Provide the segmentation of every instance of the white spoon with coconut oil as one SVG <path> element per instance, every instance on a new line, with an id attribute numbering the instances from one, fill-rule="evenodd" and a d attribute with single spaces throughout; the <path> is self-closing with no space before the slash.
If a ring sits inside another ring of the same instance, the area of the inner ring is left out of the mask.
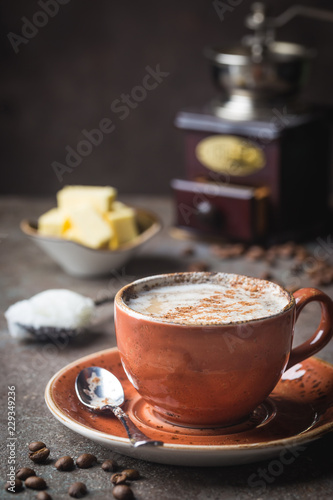
<path id="1" fill-rule="evenodd" d="M 60 338 L 68 338 L 73 337 L 87 330 L 91 322 L 96 307 L 114 300 L 114 295 L 100 299 L 95 301 L 90 298 L 69 290 L 63 289 L 52 289 L 40 293 L 27 300 L 19 301 L 8 308 L 5 314 L 10 334 L 16 339 L 21 340 L 34 338 L 42 341 Z"/>

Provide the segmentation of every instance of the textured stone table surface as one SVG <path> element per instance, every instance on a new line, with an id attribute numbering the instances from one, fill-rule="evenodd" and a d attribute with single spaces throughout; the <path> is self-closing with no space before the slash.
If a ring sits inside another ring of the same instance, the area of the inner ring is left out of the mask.
<path id="1" fill-rule="evenodd" d="M 52 459 L 65 455 L 76 457 L 85 452 L 93 452 L 100 461 L 106 458 L 115 458 L 121 466 L 138 468 L 143 478 L 132 485 L 137 500 L 216 499 L 327 499 L 333 496 L 333 480 L 332 459 L 333 433 L 310 445 L 290 464 L 284 466 L 280 474 L 265 482 L 265 487 L 258 489 L 249 485 L 249 477 L 262 469 L 268 470 L 269 461 L 239 466 L 199 468 L 169 466 L 139 461 L 115 453 L 79 436 L 56 421 L 47 409 L 43 397 L 45 386 L 54 373 L 67 364 L 87 354 L 116 345 L 112 308 L 109 304 L 100 309 L 97 329 L 90 335 L 75 340 L 64 349 L 57 348 L 52 344 L 18 343 L 9 336 L 4 316 L 0 315 L 1 343 L 1 443 L 1 483 L 0 498 L 11 498 L 2 487 L 9 468 L 7 441 L 7 386 L 16 385 L 16 439 L 15 453 L 16 467 L 31 466 L 27 453 L 27 443 L 40 439 L 50 446 Z M 206 260 L 212 269 L 259 276 L 266 270 L 265 263 L 249 262 L 243 258 L 222 261 L 211 255 L 210 246 L 205 243 L 191 243 L 195 250 L 194 256 L 186 257 L 181 253 L 190 243 L 171 238 L 168 230 L 172 220 L 172 205 L 169 199 L 129 197 L 124 200 L 154 210 L 164 221 L 164 230 L 146 245 L 126 266 L 101 279 L 79 279 L 68 276 L 19 230 L 19 221 L 26 217 L 33 219 L 54 205 L 53 199 L 42 200 L 10 197 L 0 199 L 0 247 L 1 313 L 13 303 L 50 288 L 67 288 L 94 298 L 105 292 L 113 292 L 138 277 L 165 272 L 185 270 L 191 261 Z M 98 466 L 85 470 L 76 470 L 71 473 L 59 473 L 51 462 L 47 465 L 36 465 L 35 470 L 46 479 L 53 499 L 71 498 L 67 495 L 68 486 L 76 480 L 84 480 L 89 490 L 88 498 L 101 499 L 112 498 L 112 488 L 107 474 Z M 319 317 L 318 309 L 316 305 L 305 309 L 298 322 L 294 339 L 297 343 L 307 338 L 317 325 Z M 288 285 L 294 279 L 288 273 L 287 264 L 282 262 L 272 272 Z M 333 341 L 318 356 L 333 363 Z M 36 499 L 36 492 L 25 490 L 17 495 L 23 499 Z M 303 287 L 311 284 L 302 276 L 296 284 Z M 333 297 L 333 287 L 325 287 L 325 291 Z M 318 241 L 312 245 L 315 249 L 319 245 Z"/>

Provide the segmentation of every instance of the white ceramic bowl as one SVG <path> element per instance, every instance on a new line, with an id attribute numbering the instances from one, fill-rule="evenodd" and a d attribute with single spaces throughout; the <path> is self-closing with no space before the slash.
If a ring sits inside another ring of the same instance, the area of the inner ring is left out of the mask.
<path id="1" fill-rule="evenodd" d="M 37 223 L 31 222 L 27 220 L 23 220 L 20 225 L 22 231 L 29 237 L 41 248 L 67 273 L 73 276 L 80 277 L 89 277 L 106 275 L 125 264 L 137 251 L 142 245 L 159 232 L 162 226 L 161 222 L 157 215 L 144 209 L 132 207 L 136 210 L 136 217 L 140 233 L 136 239 L 120 247 L 116 250 L 99 250 L 93 249 L 72 241 L 60 238 L 44 236 L 39 234 L 37 230 Z"/>

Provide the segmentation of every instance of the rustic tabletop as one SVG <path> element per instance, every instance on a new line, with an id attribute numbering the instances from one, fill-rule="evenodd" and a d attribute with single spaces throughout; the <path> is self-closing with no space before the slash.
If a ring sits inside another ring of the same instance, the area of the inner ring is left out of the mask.
<path id="1" fill-rule="evenodd" d="M 0 498 L 10 498 L 3 488 L 9 469 L 9 462 L 14 456 L 15 468 L 32 467 L 47 481 L 49 494 L 55 499 L 69 498 L 66 490 L 75 481 L 84 481 L 89 491 L 87 498 L 101 499 L 112 498 L 112 486 L 106 473 L 97 465 L 88 470 L 76 469 L 72 472 L 60 473 L 53 467 L 55 459 L 66 454 L 76 458 L 83 452 L 94 453 L 100 462 L 107 458 L 114 458 L 121 467 L 138 469 L 142 477 L 132 485 L 137 500 L 216 499 L 295 499 L 332 498 L 333 488 L 332 456 L 333 434 L 329 434 L 302 449 L 293 460 L 277 469 L 270 468 L 271 461 L 224 467 L 199 467 L 171 466 L 145 462 L 120 455 L 76 434 L 54 419 L 44 403 L 44 389 L 50 378 L 62 367 L 83 356 L 116 345 L 112 306 L 106 305 L 99 310 L 99 325 L 92 334 L 76 339 L 64 348 L 50 343 L 40 344 L 33 342 L 19 343 L 9 336 L 4 315 L 0 316 L 1 340 L 1 402 L 4 410 L 2 414 L 1 485 Z M 166 272 L 183 271 L 191 264 L 203 261 L 212 269 L 261 277 L 268 269 L 268 264 L 262 261 L 250 261 L 244 258 L 222 259 L 212 254 L 210 244 L 173 239 L 168 232 L 173 218 L 171 200 L 136 196 L 124 200 L 151 209 L 160 216 L 164 224 L 162 232 L 146 244 L 126 266 L 114 271 L 106 278 L 90 279 L 79 279 L 67 275 L 24 235 L 19 228 L 20 219 L 27 218 L 35 219 L 55 203 L 52 199 L 39 200 L 24 198 L 4 197 L 0 200 L 1 312 L 17 301 L 51 288 L 67 288 L 94 298 L 106 293 L 112 293 L 138 277 Z M 312 286 L 306 274 L 290 273 L 290 263 L 284 259 L 269 271 L 287 286 Z M 318 307 L 310 305 L 301 315 L 296 328 L 295 342 L 299 343 L 313 332 L 319 320 Z M 50 462 L 45 465 L 33 465 L 27 455 L 27 444 L 40 439 L 51 449 Z M 8 446 L 7 411 L 8 387 L 15 386 L 15 440 L 11 452 Z M 333 247 L 329 237 L 313 242 L 310 246 L 316 256 L 333 253 Z M 333 341 L 320 352 L 319 357 L 333 364 Z M 17 495 L 23 499 L 36 499 L 37 492 L 26 489 Z M 322 288 L 333 298 L 333 286 Z M 251 481 L 251 477 L 262 477 L 261 481 Z M 190 244 L 193 254 L 187 250 Z"/>

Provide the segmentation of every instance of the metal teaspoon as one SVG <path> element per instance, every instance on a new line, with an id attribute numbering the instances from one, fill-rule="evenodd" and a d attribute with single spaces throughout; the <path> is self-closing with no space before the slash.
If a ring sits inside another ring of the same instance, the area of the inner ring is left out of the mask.
<path id="1" fill-rule="evenodd" d="M 132 446 L 137 447 L 145 445 L 162 446 L 164 442 L 152 440 L 139 430 L 124 411 L 119 407 L 125 400 L 123 388 L 116 376 L 104 368 L 93 366 L 81 370 L 76 379 L 75 388 L 77 396 L 82 404 L 93 410 L 111 410 L 124 426 Z"/>

